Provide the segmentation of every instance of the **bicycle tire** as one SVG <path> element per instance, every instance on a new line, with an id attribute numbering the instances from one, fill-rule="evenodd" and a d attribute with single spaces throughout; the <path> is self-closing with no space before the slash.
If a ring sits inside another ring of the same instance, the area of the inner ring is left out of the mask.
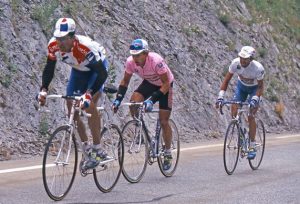
<path id="1" fill-rule="evenodd" d="M 249 164 L 252 170 L 257 170 L 259 167 L 262 161 L 264 155 L 265 147 L 265 136 L 266 134 L 263 122 L 259 119 L 256 119 L 257 123 L 256 132 L 256 155 L 254 159 L 250 160 L 248 160 L 249 162 Z"/>
<path id="2" fill-rule="evenodd" d="M 124 144 L 124 159 L 122 173 L 124 177 L 128 182 L 132 183 L 136 183 L 140 181 L 144 175 L 146 170 L 149 155 L 149 151 L 148 142 L 145 129 L 140 124 L 139 120 L 130 120 L 124 125 L 122 132 Z"/>
<path id="3" fill-rule="evenodd" d="M 159 168 L 162 174 L 166 177 L 171 177 L 175 172 L 179 161 L 180 151 L 180 138 L 179 134 L 178 129 L 175 123 L 172 119 L 169 119 L 169 123 L 171 127 L 172 131 L 172 141 L 171 145 L 172 157 L 172 165 L 170 169 L 166 170 L 163 169 L 164 156 L 162 153 L 158 158 L 158 162 Z M 160 135 L 161 141 L 159 147 L 160 151 L 164 151 L 164 143 L 162 135 L 162 130 L 161 132 L 161 137 Z"/>
<path id="4" fill-rule="evenodd" d="M 75 178 L 76 172 L 77 167 L 78 157 L 77 147 L 74 135 L 71 136 L 70 130 L 69 126 L 65 125 L 60 127 L 56 129 L 50 137 L 45 149 L 43 160 L 42 174 L 44 187 L 47 193 L 50 198 L 56 201 L 62 200 L 67 194 L 71 188 Z M 69 161 L 65 161 L 66 158 L 69 158 Z M 70 151 L 70 155 L 68 156 L 68 151 Z"/>
<path id="5" fill-rule="evenodd" d="M 123 162 L 124 154 L 124 149 L 123 140 L 121 132 L 117 126 L 112 124 L 107 127 L 103 128 L 101 135 L 101 145 L 102 149 L 106 151 L 108 155 L 108 160 L 103 162 L 103 164 L 100 163 L 93 171 L 94 180 L 96 185 L 101 192 L 105 193 L 109 192 L 114 188 L 118 181 L 121 174 Z"/>
<path id="6" fill-rule="evenodd" d="M 227 129 L 224 141 L 223 154 L 223 161 L 225 170 L 228 175 L 232 175 L 236 168 L 238 160 L 240 150 L 239 139 L 239 134 L 241 134 L 239 129 L 238 124 L 236 121 L 231 121 Z"/>

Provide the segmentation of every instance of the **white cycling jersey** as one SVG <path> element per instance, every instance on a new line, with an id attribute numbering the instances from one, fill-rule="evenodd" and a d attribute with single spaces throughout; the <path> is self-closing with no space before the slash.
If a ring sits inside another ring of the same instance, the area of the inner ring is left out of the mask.
<path id="1" fill-rule="evenodd" d="M 243 85 L 248 86 L 254 86 L 258 84 L 257 80 L 262 80 L 264 77 L 264 68 L 261 63 L 257 62 L 259 61 L 252 60 L 248 66 L 246 67 L 242 67 L 240 63 L 240 59 L 239 57 L 234 59 L 229 67 L 229 72 L 233 74 L 236 73 L 237 73 L 239 79 Z"/>

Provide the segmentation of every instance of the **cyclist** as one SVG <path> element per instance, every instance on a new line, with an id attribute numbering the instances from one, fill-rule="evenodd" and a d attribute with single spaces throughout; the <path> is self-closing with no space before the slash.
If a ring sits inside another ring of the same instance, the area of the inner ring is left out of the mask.
<path id="1" fill-rule="evenodd" d="M 254 114 L 257 112 L 263 91 L 264 87 L 263 81 L 264 75 L 264 67 L 258 61 L 254 60 L 255 53 L 255 49 L 250 46 L 244 46 L 238 54 L 238 58 L 236 58 L 232 61 L 228 71 L 221 86 L 216 105 L 217 108 L 222 104 L 225 92 L 231 79 L 235 73 L 238 75 L 238 80 L 233 100 L 245 102 L 249 94 L 250 98 L 248 100 L 250 104 L 250 109 L 251 113 L 248 117 L 249 124 L 249 128 L 250 144 L 249 148 L 248 159 L 254 159 L 256 155 L 255 143 L 256 125 Z M 231 110 L 232 117 L 236 117 L 238 106 L 236 105 L 232 105 Z"/>
<path id="2" fill-rule="evenodd" d="M 130 52 L 131 56 L 127 58 L 125 65 L 125 71 L 124 76 L 120 83 L 116 98 L 113 103 L 113 110 L 116 112 L 124 97 L 131 78 L 134 73 L 141 77 L 143 80 L 142 82 L 132 95 L 130 101 L 135 102 L 140 102 L 144 101 L 146 111 L 152 111 L 154 104 L 159 100 L 159 119 L 163 132 L 163 136 L 166 146 L 164 152 L 164 163 L 163 167 L 166 171 L 171 167 L 172 163 L 171 147 L 172 133 L 171 128 L 168 122 L 172 110 L 173 86 L 173 82 L 174 78 L 172 73 L 163 58 L 157 53 L 149 51 L 147 41 L 143 39 L 135 39 L 130 46 Z"/>
<path id="3" fill-rule="evenodd" d="M 100 147 L 100 117 L 97 112 L 96 105 L 100 96 L 101 87 L 102 87 L 107 77 L 107 71 L 108 63 L 106 59 L 104 48 L 96 42 L 85 36 L 75 34 L 76 26 L 75 21 L 70 18 L 61 18 L 56 22 L 54 34 L 48 44 L 48 53 L 47 62 L 43 71 L 42 78 L 42 85 L 39 92 L 38 99 L 41 105 L 44 105 L 46 101 L 46 97 L 49 85 L 53 78 L 55 67 L 57 60 L 60 60 L 65 63 L 70 65 L 72 68 L 68 84 L 66 90 L 66 95 L 70 96 L 77 95 L 81 95 L 81 100 L 79 106 L 87 112 L 91 113 L 91 117 L 87 120 L 93 137 L 93 144 L 92 148 L 88 142 L 88 138 L 86 133 L 84 124 L 81 120 L 77 113 L 74 118 L 78 126 L 78 132 L 83 143 L 83 151 L 89 151 L 89 161 L 82 161 L 81 164 L 85 164 L 85 168 L 93 168 L 97 166 L 101 160 L 106 159 L 106 154 Z M 67 101 L 69 115 L 72 105 L 72 101 Z"/>

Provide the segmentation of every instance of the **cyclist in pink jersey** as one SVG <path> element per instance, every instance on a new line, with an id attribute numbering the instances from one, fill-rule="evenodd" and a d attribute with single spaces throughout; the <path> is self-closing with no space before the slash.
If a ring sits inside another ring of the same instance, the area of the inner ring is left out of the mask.
<path id="1" fill-rule="evenodd" d="M 164 153 L 164 163 L 163 167 L 166 171 L 171 167 L 172 163 L 171 147 L 172 133 L 171 128 L 168 122 L 172 110 L 173 90 L 173 84 L 174 78 L 172 73 L 163 58 L 157 53 L 149 51 L 147 41 L 143 39 L 135 39 L 130 46 L 130 52 L 131 56 L 127 58 L 125 65 L 125 71 L 124 76 L 120 83 L 116 99 L 113 103 L 113 108 L 116 112 L 125 95 L 131 78 L 134 73 L 140 76 L 143 80 L 142 82 L 132 95 L 130 101 L 135 102 L 140 102 L 144 101 L 146 111 L 152 111 L 153 107 L 153 104 L 159 101 L 159 116 L 160 122 L 163 132 L 163 136 L 166 146 Z"/>

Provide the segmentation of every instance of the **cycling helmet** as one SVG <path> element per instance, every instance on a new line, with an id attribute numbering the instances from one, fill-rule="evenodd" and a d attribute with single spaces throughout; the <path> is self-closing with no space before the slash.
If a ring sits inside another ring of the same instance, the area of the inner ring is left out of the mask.
<path id="1" fill-rule="evenodd" d="M 256 52 L 254 48 L 250 46 L 244 46 L 238 54 L 239 57 L 246 58 L 254 58 Z"/>
<path id="2" fill-rule="evenodd" d="M 74 20 L 70 18 L 60 18 L 56 23 L 55 27 L 54 36 L 55 37 L 63 37 L 69 34 L 70 33 L 74 33 L 76 28 L 76 25 Z"/>
<path id="3" fill-rule="evenodd" d="M 146 40 L 142 39 L 136 39 L 131 43 L 130 48 L 130 54 L 133 55 L 137 55 L 145 51 L 146 51 L 150 50 L 148 48 L 148 44 Z"/>

